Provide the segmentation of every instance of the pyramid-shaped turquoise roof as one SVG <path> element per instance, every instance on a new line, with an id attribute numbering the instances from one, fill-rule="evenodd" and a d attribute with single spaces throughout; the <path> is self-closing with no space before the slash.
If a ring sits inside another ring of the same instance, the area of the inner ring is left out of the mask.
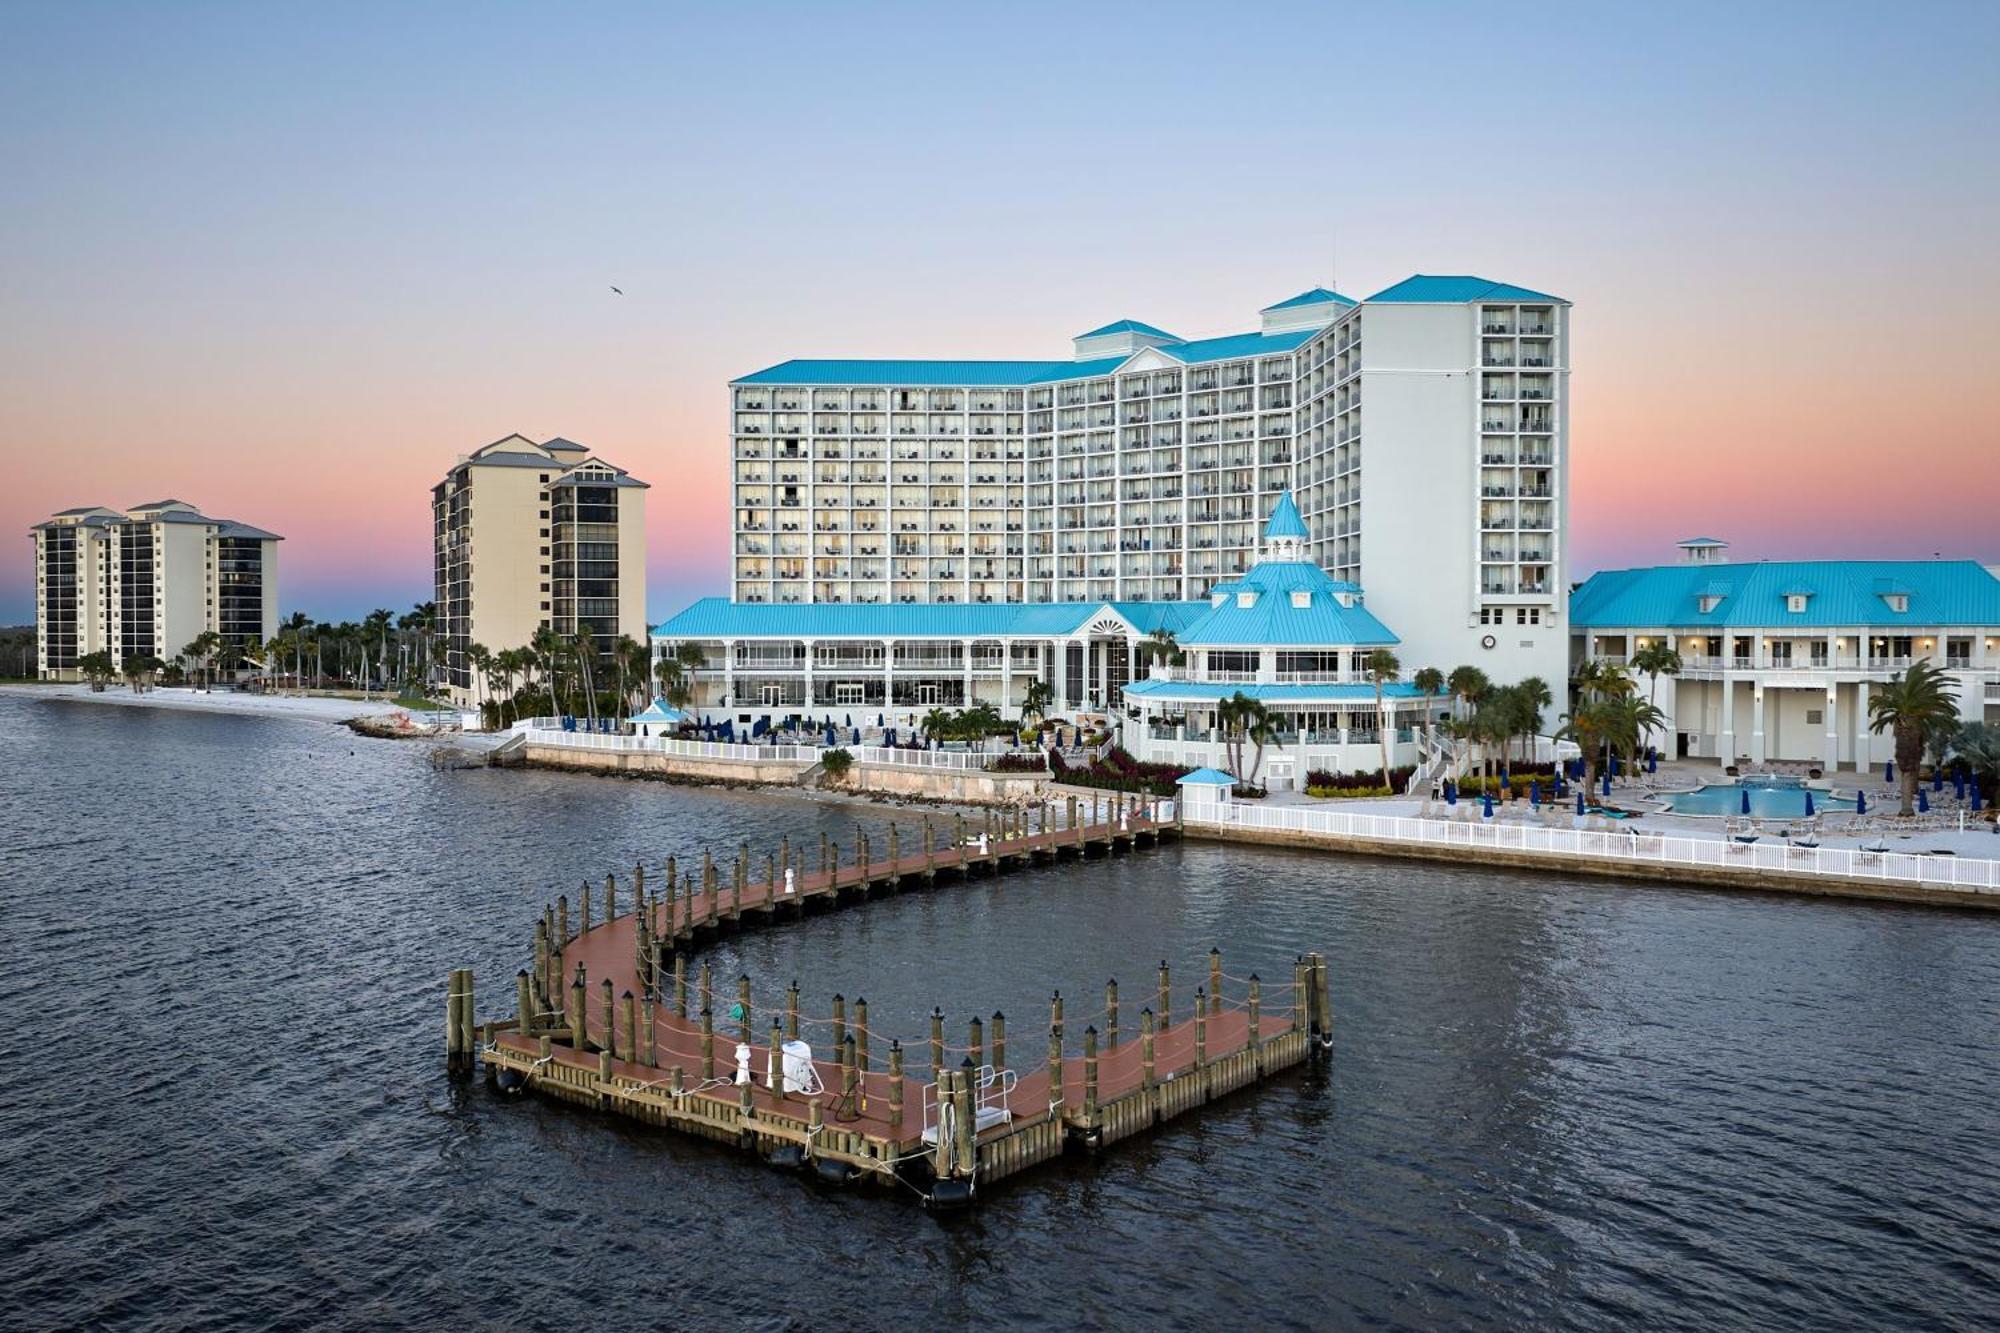
<path id="1" fill-rule="evenodd" d="M 1357 304 L 1356 300 L 1322 287 L 1315 287 L 1295 296 L 1262 309 L 1259 313 L 1263 314 L 1321 304 L 1335 304 L 1343 306 L 1351 306 Z"/>
<path id="2" fill-rule="evenodd" d="M 1122 319 L 1076 336 L 1081 339 L 1085 339 L 1120 333 L 1134 333 L 1149 336 L 1163 338 L 1176 342 L 1183 341 L 1175 335 L 1151 325 L 1131 319 Z"/>
<path id="3" fill-rule="evenodd" d="M 1288 489 L 1282 493 L 1271 514 L 1265 533 L 1265 539 L 1285 538 L 1307 539 L 1310 534 Z"/>

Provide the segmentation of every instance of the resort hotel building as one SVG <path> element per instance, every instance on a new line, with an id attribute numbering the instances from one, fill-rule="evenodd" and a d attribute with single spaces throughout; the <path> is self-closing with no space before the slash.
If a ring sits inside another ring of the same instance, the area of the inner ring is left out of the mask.
<path id="1" fill-rule="evenodd" d="M 1593 574 L 1571 597 L 1570 621 L 1577 661 L 1624 663 L 1648 645 L 1667 643 L 1680 654 L 1678 676 L 1637 679 L 1666 715 L 1664 752 L 1731 763 L 1794 761 L 1835 768 L 1865 768 L 1893 758 L 1893 737 L 1870 731 L 1868 706 L 1872 684 L 1927 659 L 1955 678 L 1960 719 L 2000 724 L 2000 576 L 1974 561 L 1821 561 L 1730 563 L 1724 541 L 1698 537 L 1680 544 L 1683 560 L 1672 565 Z"/>
<path id="2" fill-rule="evenodd" d="M 695 643 L 709 667 L 696 673 L 692 710 L 701 721 L 751 727 L 799 715 L 887 729 L 912 726 L 929 709 L 987 703 L 1013 717 L 1039 681 L 1055 717 L 1091 712 L 1122 720 L 1124 743 L 1140 758 L 1219 763 L 1218 706 L 1238 691 L 1265 704 L 1287 749 L 1267 770 L 1276 786 L 1315 768 L 1350 771 L 1381 766 L 1381 729 L 1393 732 L 1393 764 L 1414 762 L 1419 723 L 1436 705 L 1392 684 L 1379 707 L 1363 665 L 1374 648 L 1395 645 L 1406 670 L 1474 663 L 1498 683 L 1539 676 L 1558 689 L 1566 674 L 1569 303 L 1541 292 L 1475 277 L 1415 276 L 1361 300 L 1317 287 L 1264 308 L 1249 332 L 1191 340 L 1129 318 L 1075 336 L 1068 358 L 1036 361 L 791 360 L 731 382 L 733 596 L 702 601 L 653 630 L 658 654 Z M 1170 635 L 1165 660 L 1145 645 Z"/>
<path id="3" fill-rule="evenodd" d="M 1318 287 L 1265 307 L 1251 331 L 1191 340 L 1129 318 L 1075 336 L 1068 358 L 1048 360 L 790 360 L 732 381 L 733 601 L 740 606 L 1129 606 L 1200 602 L 1251 567 L 1264 518 L 1289 490 L 1311 531 L 1304 556 L 1340 582 L 1360 587 L 1406 640 L 1406 659 L 1445 667 L 1470 661 L 1495 680 L 1562 679 L 1568 653 L 1564 609 L 1568 449 L 1569 304 L 1542 292 L 1468 276 L 1414 276 L 1361 301 Z"/>
<path id="4" fill-rule="evenodd" d="M 486 683 L 472 665 L 470 649 L 477 643 L 494 652 L 527 646 L 545 627 L 569 638 L 588 632 L 602 653 L 624 635 L 643 642 L 646 632 L 644 495 L 647 485 L 574 443 L 557 437 L 539 444 L 515 433 L 461 457 L 432 489 L 435 602 L 446 682 L 455 703 L 476 705 L 485 701 Z"/>
<path id="5" fill-rule="evenodd" d="M 236 521 L 210 517 L 180 500 L 164 500 L 122 511 L 97 505 L 65 510 L 31 528 L 35 559 L 37 673 L 44 680 L 78 680 L 81 658 L 107 651 L 116 669 L 132 658 L 173 659 L 205 632 L 214 632 L 228 649 L 258 648 L 277 633 L 277 535 Z"/>

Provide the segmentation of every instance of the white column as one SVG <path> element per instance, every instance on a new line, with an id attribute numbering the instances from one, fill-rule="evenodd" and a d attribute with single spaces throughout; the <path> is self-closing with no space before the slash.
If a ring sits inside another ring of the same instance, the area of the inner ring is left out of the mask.
<path id="1" fill-rule="evenodd" d="M 962 656 L 961 667 L 963 700 L 961 706 L 970 707 L 973 703 L 973 657 L 975 645 L 975 640 L 966 640 L 961 648 Z"/>
<path id="2" fill-rule="evenodd" d="M 1856 683 L 1854 707 L 1855 711 L 1854 743 L 1852 761 L 1857 772 L 1865 772 L 1870 765 L 1872 757 L 1872 746 L 1868 706 L 1872 683 L 1865 678 Z M 1864 656 L 1866 651 L 1864 646 L 1862 650 Z"/>
<path id="3" fill-rule="evenodd" d="M 1827 684 L 1825 692 L 1825 736 L 1822 767 L 1829 776 L 1837 769 L 1839 761 L 1838 694 L 1837 681 Z"/>
<path id="4" fill-rule="evenodd" d="M 1760 677 L 1753 675 L 1752 726 L 1749 752 L 1752 759 L 1757 762 L 1765 762 L 1767 758 L 1765 735 L 1765 686 Z"/>
<path id="5" fill-rule="evenodd" d="M 893 686 L 894 670 L 894 640 L 884 639 L 882 645 L 884 653 L 883 670 L 884 695 L 882 704 L 885 729 L 889 724 L 889 712 L 895 707 Z"/>
<path id="6" fill-rule="evenodd" d="M 725 703 L 730 706 L 734 706 L 739 702 L 736 698 L 734 686 L 734 653 L 737 641 L 727 639 L 722 641 L 724 659 L 723 670 L 723 682 Z"/>
<path id="7" fill-rule="evenodd" d="M 803 708 L 809 713 L 814 707 L 814 654 L 815 642 L 807 638 L 804 642 L 804 701 Z"/>
<path id="8" fill-rule="evenodd" d="M 1726 671 L 1721 676 L 1722 703 L 1721 732 L 1718 738 L 1718 755 L 1724 766 L 1735 762 L 1737 754 L 1735 726 L 1734 677 Z M 1731 645 L 1725 643 L 1725 653 L 1730 650 Z"/>

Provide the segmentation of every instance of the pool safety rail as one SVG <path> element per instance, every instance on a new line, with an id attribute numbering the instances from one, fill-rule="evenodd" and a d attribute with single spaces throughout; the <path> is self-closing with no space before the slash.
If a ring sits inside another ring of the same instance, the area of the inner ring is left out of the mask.
<path id="1" fill-rule="evenodd" d="M 1776 839 L 1753 841 L 1672 836 L 1642 828 L 1601 831 L 1499 821 L 1469 822 L 1225 801 L 1193 789 L 1181 815 L 1189 833 L 1268 835 L 1269 841 L 1294 841 L 1392 855 L 1402 852 L 1448 856 L 1452 850 L 1572 864 L 1579 870 L 1634 873 L 1660 879 L 1697 878 L 1710 883 L 2000 908 L 2000 861 L 1963 856 L 1801 845 Z"/>
<path id="2" fill-rule="evenodd" d="M 627 893 L 608 875 L 597 903 L 584 885 L 575 926 L 566 894 L 534 922 L 534 964 L 516 974 L 515 1017 L 478 1024 L 471 971 L 452 971 L 447 984 L 447 1059 L 456 1070 L 482 1065 L 500 1091 L 530 1091 L 733 1145 L 829 1182 L 874 1182 L 941 1207 L 967 1206 L 992 1184 L 1070 1151 L 1099 1150 L 1308 1060 L 1331 1057 L 1333 1019 L 1325 959 L 1317 953 L 1296 957 L 1289 980 L 1231 976 L 1213 949 L 1200 985 L 1176 999 L 1172 968 L 1163 960 L 1135 1015 L 1122 1009 L 1118 983 L 1107 982 L 1102 1009 L 1067 1016 L 1061 992 L 1050 995 L 1048 1023 L 1027 1046 L 1011 1044 L 1004 1013 L 967 1021 L 963 1046 L 947 1043 L 943 1010 L 932 1009 L 927 1037 L 907 1041 L 872 1028 L 866 1000 L 833 996 L 824 1018 L 807 1015 L 798 983 L 760 1004 L 747 974 L 723 994 L 700 951 L 722 935 L 902 891 L 918 890 L 1064 859 L 1126 853 L 1177 836 L 1166 802 L 1117 795 L 1025 811 L 987 812 L 982 829 L 926 818 L 911 850 L 891 824 L 884 856 L 857 830 L 851 856 L 822 835 L 813 864 L 787 840 L 754 873 L 748 847 L 740 845 L 727 875 L 706 852 L 698 872 L 669 860 L 656 881 L 635 867 Z"/>

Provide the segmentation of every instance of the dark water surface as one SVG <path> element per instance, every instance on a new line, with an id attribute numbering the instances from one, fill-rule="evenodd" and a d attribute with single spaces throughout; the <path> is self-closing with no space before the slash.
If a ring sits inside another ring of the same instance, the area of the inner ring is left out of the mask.
<path id="1" fill-rule="evenodd" d="M 895 1326 L 1979 1328 L 2000 1313 L 2000 921 L 1938 911 L 1693 892 L 1196 844 L 893 899 L 730 942 L 713 956 L 719 977 L 749 971 L 762 998 L 798 976 L 814 1013 L 837 991 L 869 998 L 875 1028 L 922 1038 L 925 1013 L 1009 1013 L 1016 1050 L 1044 1050 L 1048 991 L 1097 999 L 1109 975 L 1142 993 L 1163 956 L 1187 995 L 1213 942 L 1233 973 L 1287 978 L 1294 952 L 1327 952 L 1341 1039 L 1331 1079 L 1291 1076 L 1091 1162 L 1066 1162 L 999 1186 L 971 1218 L 943 1221 L 884 1193 L 824 1193 L 728 1150 L 447 1078 L 442 1059 L 444 973 L 475 967 L 484 1015 L 502 1015 L 544 899 L 615 866 L 775 842 L 887 822 L 884 808 L 554 774 L 432 771 L 422 745 L 361 741 L 330 725 L 0 699 L 0 1071 L 0 1325 L 19 1327 L 880 1327 Z"/>

